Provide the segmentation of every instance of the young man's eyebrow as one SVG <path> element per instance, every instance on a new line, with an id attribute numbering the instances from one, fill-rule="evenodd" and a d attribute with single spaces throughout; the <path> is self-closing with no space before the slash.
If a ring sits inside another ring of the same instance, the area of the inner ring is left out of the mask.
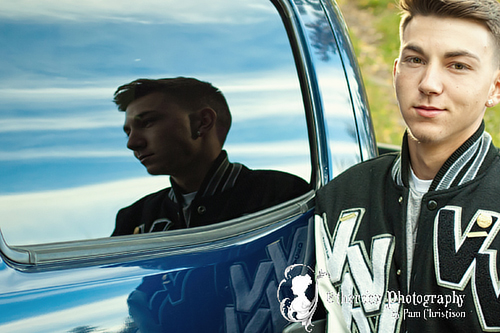
<path id="1" fill-rule="evenodd" d="M 473 53 L 470 52 L 466 50 L 458 50 L 454 51 L 450 51 L 445 53 L 445 59 L 447 59 L 457 57 L 467 57 L 472 58 L 478 61 L 480 61 L 479 57 Z M 403 51 L 406 50 L 413 51 L 420 54 L 424 54 L 424 52 L 422 48 L 416 45 L 412 44 L 409 44 L 403 47 Z"/>
<path id="2" fill-rule="evenodd" d="M 135 116 L 134 115 L 134 119 L 136 119 L 140 120 L 146 116 L 148 116 L 148 115 L 157 113 L 157 111 L 153 110 L 148 110 L 144 111 L 140 113 Z"/>
<path id="3" fill-rule="evenodd" d="M 463 57 L 467 57 L 472 58 L 478 61 L 480 61 L 479 57 L 473 53 L 470 52 L 465 50 L 459 50 L 455 51 L 445 52 L 445 58 Z"/>
<path id="4" fill-rule="evenodd" d="M 136 115 L 131 119 L 134 121 L 142 121 L 143 118 L 148 115 L 156 113 L 156 111 L 154 110 L 146 110 Z M 129 128 L 128 123 L 128 122 L 125 122 L 123 129 L 126 133 Z"/>
<path id="5" fill-rule="evenodd" d="M 416 53 L 422 54 L 424 53 L 422 48 L 416 45 L 410 44 L 406 44 L 402 49 L 402 51 L 406 51 L 406 50 L 411 51 L 418 52 Z"/>

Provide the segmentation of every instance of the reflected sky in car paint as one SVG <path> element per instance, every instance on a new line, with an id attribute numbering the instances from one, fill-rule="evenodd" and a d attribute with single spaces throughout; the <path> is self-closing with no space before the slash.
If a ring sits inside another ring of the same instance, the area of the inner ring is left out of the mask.
<path id="1" fill-rule="evenodd" d="M 8 243 L 22 244 L 107 236 L 111 231 L 116 211 L 143 195 L 168 185 L 168 179 L 148 177 L 144 169 L 126 148 L 126 137 L 122 130 L 123 116 L 112 103 L 112 95 L 117 86 L 139 77 L 193 76 L 211 82 L 225 93 L 233 115 L 233 125 L 226 144 L 231 160 L 241 162 L 252 168 L 272 168 L 293 172 L 309 180 L 310 172 L 307 140 L 299 85 L 285 31 L 273 6 L 267 1 L 224 5 L 225 1 L 213 1 L 199 14 L 200 3 L 196 2 L 154 1 L 140 8 L 133 2 L 85 3 L 70 1 L 21 1 L 14 4 L 0 1 L 0 44 L 9 46 L 1 50 L 0 65 L 0 143 L 0 200 L 1 228 Z M 270 154 L 266 147 L 276 147 L 278 143 L 280 154 Z M 282 140 L 288 140 L 294 148 L 288 150 Z M 32 230 L 32 238 L 26 230 L 27 225 Z M 128 191 L 123 187 L 134 184 Z M 141 180 L 145 186 L 136 186 Z"/>
<path id="2" fill-rule="evenodd" d="M 29 274 L 8 270 L 0 270 L 1 283 L 0 290 L 8 289 L 8 293 L 4 293 L 0 305 L 0 309 L 3 314 L 0 318 L 0 332 L 29 332 L 36 326 L 37 332 L 68 332 L 76 327 L 82 327 L 91 322 L 95 325 L 108 328 L 110 332 L 123 328 L 123 323 L 128 316 L 127 297 L 142 281 L 145 271 L 141 268 L 132 266 L 130 267 L 120 267 L 93 269 L 85 269 L 58 271 L 56 275 L 51 272 L 39 273 L 35 283 Z M 7 303 L 12 299 L 16 299 L 16 307 L 1 305 Z M 150 274 L 157 270 L 149 270 Z M 13 279 L 16 283 L 12 284 Z"/>
<path id="3" fill-rule="evenodd" d="M 4 324 L 0 324 L 0 330 L 3 332 L 27 332 L 36 326 L 38 333 L 66 332 L 70 332 L 79 327 L 85 327 L 89 321 L 100 324 L 95 329 L 106 326 L 107 332 L 120 332 L 124 327 L 123 323 L 127 317 L 128 309 L 126 302 L 128 295 L 118 297 L 83 305 L 72 307 L 27 318 L 23 318 L 16 321 L 12 321 Z"/>

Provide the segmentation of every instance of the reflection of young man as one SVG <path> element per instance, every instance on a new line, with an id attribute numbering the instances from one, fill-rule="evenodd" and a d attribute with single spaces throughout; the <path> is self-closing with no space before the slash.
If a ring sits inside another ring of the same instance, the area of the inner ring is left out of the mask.
<path id="1" fill-rule="evenodd" d="M 174 78 L 155 80 L 140 79 L 119 87 L 115 94 L 115 102 L 120 110 L 126 113 L 124 130 L 128 137 L 127 146 L 152 175 L 170 175 L 172 187 L 147 196 L 118 212 L 113 236 L 200 226 L 226 220 L 257 211 L 296 197 L 308 191 L 308 185 L 304 180 L 286 173 L 274 171 L 250 170 L 241 164 L 229 162 L 226 152 L 221 149 L 231 124 L 231 115 L 225 99 L 220 91 L 208 83 L 190 78 Z"/>
<path id="2" fill-rule="evenodd" d="M 496 0 L 402 0 L 401 43 L 400 54 L 394 65 L 394 84 L 400 109 L 408 128 L 403 140 L 401 153 L 383 156 L 353 167 L 318 192 L 316 229 L 318 269 L 328 271 L 330 279 L 320 279 L 322 299 L 329 311 L 329 327 L 364 332 L 461 332 L 500 331 L 500 290 L 497 251 L 500 247 L 500 155 L 484 128 L 483 117 L 486 109 L 500 102 L 500 6 Z M 342 295 L 340 305 L 334 301 L 336 294 Z"/>

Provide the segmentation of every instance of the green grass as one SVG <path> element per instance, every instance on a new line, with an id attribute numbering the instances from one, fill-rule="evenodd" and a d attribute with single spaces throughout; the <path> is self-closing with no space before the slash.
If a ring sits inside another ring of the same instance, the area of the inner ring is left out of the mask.
<path id="1" fill-rule="evenodd" d="M 363 77 L 372 115 L 377 141 L 399 145 L 405 126 L 400 115 L 392 85 L 392 76 L 393 64 L 398 55 L 399 43 L 399 15 L 395 0 L 336 0 L 342 10 L 348 26 L 351 39 L 356 53 Z M 487 110 L 485 116 L 486 130 L 492 135 L 495 145 L 500 146 L 500 105 Z M 366 15 L 368 19 L 360 19 L 356 12 L 351 17 L 352 7 Z M 367 25 L 371 28 L 367 34 Z M 363 24 L 364 28 L 359 26 Z"/>

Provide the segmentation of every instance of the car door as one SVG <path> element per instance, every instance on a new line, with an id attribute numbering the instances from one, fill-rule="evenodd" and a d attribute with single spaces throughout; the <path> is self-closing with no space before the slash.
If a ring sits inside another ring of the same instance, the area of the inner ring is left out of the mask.
<path id="1" fill-rule="evenodd" d="M 362 82 L 343 21 L 334 2 L 314 0 L 114 1 L 22 1 L 0 3 L 2 49 L 0 96 L 2 149 L 0 203 L 0 253 L 0 332 L 280 332 L 298 318 L 284 315 L 283 300 L 294 296 L 289 281 L 295 275 L 314 275 L 313 211 L 315 191 L 353 163 L 375 156 L 375 143 Z M 169 77 L 192 76 L 212 82 L 225 93 L 233 114 L 233 125 L 225 146 L 230 158 L 254 169 L 271 169 L 296 175 L 310 183 L 310 191 L 292 200 L 232 220 L 196 228 L 110 238 L 117 210 L 147 194 L 169 186 L 168 176 L 149 177 L 125 147 L 125 136 L 122 132 L 123 117 L 110 102 L 117 86 L 140 77 Z"/>

